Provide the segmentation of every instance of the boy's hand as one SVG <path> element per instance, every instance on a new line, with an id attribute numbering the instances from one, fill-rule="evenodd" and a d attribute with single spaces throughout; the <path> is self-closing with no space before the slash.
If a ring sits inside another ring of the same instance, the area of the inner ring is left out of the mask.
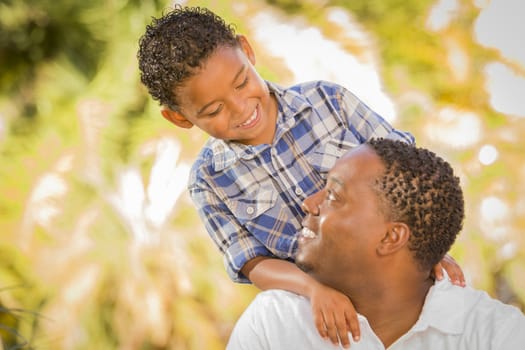
<path id="1" fill-rule="evenodd" d="M 328 287 L 319 283 L 315 283 L 311 290 L 310 297 L 315 325 L 321 337 L 330 339 L 334 344 L 338 344 L 340 340 L 342 346 L 346 348 L 350 347 L 348 332 L 352 334 L 354 341 L 358 341 L 360 336 L 360 330 L 356 311 L 348 297 L 335 289 Z"/>
<path id="2" fill-rule="evenodd" d="M 466 285 L 464 276 L 463 272 L 461 268 L 457 263 L 451 256 L 447 254 L 434 268 L 433 272 L 437 280 L 442 280 L 444 276 L 442 269 L 445 269 L 452 283 L 456 285 L 464 287 Z"/>

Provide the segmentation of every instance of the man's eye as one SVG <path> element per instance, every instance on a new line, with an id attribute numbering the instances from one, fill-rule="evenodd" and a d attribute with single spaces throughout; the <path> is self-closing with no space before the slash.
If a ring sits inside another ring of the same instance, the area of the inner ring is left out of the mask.
<path id="1" fill-rule="evenodd" d="M 328 201 L 332 201 L 336 200 L 336 198 L 334 194 L 330 191 L 327 191 L 326 200 Z"/>

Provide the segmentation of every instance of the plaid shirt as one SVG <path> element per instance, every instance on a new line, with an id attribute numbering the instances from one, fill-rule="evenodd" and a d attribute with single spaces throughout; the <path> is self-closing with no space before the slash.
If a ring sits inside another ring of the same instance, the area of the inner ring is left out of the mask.
<path id="1" fill-rule="evenodd" d="M 278 102 L 277 125 L 273 143 L 252 146 L 210 138 L 200 153 L 192 168 L 188 187 L 193 200 L 209 234 L 224 255 L 226 269 L 230 277 L 237 282 L 250 282 L 240 271 L 247 261 L 258 256 L 268 256 L 293 261 L 297 246 L 296 234 L 302 227 L 301 222 L 304 215 L 301 206 L 304 198 L 324 188 L 327 173 L 342 154 L 373 137 L 387 137 L 413 143 L 414 139 L 410 134 L 397 131 L 350 92 L 337 84 L 321 81 L 316 81 L 293 86 L 285 89 L 271 83 L 267 83 Z"/>

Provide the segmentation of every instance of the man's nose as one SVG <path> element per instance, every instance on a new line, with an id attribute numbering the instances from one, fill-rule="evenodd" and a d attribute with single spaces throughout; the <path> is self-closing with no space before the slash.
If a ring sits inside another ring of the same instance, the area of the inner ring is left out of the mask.
<path id="1" fill-rule="evenodd" d="M 323 190 L 321 190 L 309 196 L 303 201 L 302 208 L 305 213 L 315 216 L 318 216 L 320 213 L 320 206 L 322 202 L 323 196 Z"/>

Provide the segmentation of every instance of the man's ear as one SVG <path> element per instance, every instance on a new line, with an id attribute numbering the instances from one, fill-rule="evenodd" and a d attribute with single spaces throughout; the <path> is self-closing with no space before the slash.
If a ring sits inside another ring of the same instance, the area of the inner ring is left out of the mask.
<path id="1" fill-rule="evenodd" d="M 256 61 L 254 52 L 246 37 L 243 35 L 238 34 L 240 35 L 237 35 L 237 40 L 243 52 L 245 53 L 252 65 L 255 65 Z"/>
<path id="2" fill-rule="evenodd" d="M 169 108 L 170 107 L 163 106 L 161 109 L 161 115 L 167 120 L 177 126 L 182 128 L 186 128 L 188 129 L 192 127 L 194 125 L 180 113 Z"/>
<path id="3" fill-rule="evenodd" d="M 388 225 L 388 228 L 378 246 L 376 251 L 379 255 L 383 256 L 392 254 L 398 251 L 408 245 L 410 234 L 410 230 L 408 226 L 404 223 L 398 222 L 393 222 Z"/>

